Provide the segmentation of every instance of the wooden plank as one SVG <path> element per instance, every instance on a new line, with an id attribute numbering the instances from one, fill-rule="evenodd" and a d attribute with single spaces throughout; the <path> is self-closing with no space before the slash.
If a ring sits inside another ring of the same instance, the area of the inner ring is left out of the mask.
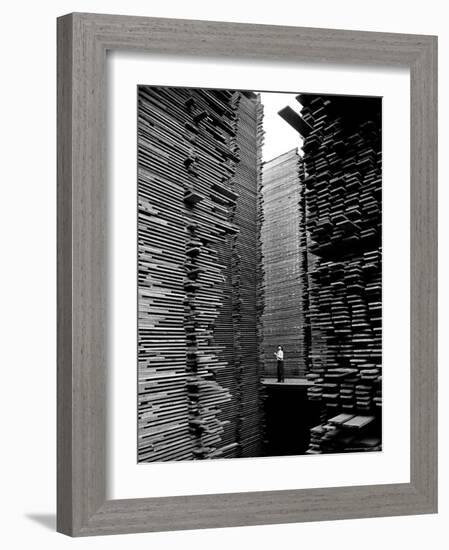
<path id="1" fill-rule="evenodd" d="M 355 416 L 343 423 L 342 427 L 346 428 L 357 429 L 361 429 L 365 427 L 375 420 L 375 416 Z"/>

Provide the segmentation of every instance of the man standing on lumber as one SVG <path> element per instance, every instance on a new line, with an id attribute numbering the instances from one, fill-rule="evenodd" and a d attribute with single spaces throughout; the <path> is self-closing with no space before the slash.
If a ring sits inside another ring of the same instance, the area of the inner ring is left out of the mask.
<path id="1" fill-rule="evenodd" d="M 277 360 L 277 382 L 283 382 L 285 381 L 284 374 L 284 357 L 283 346 L 279 345 L 276 352 L 274 354 Z"/>

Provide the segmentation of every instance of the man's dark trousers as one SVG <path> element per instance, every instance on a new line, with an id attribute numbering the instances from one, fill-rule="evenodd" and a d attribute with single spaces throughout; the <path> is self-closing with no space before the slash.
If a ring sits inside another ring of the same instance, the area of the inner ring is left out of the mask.
<path id="1" fill-rule="evenodd" d="M 284 364 L 283 360 L 278 360 L 277 363 L 277 381 L 280 382 L 284 382 Z"/>

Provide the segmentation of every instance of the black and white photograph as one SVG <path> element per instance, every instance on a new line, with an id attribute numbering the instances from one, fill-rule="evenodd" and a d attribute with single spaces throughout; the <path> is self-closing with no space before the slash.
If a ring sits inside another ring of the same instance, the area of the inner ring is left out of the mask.
<path id="1" fill-rule="evenodd" d="M 449 521 L 449 439 L 443 436 L 449 415 L 447 363 L 449 355 L 444 336 L 449 327 L 449 264 L 443 238 L 449 234 L 449 186 L 437 181 L 449 179 L 447 115 L 449 36 L 445 4 L 434 0 L 404 4 L 381 0 L 370 6 L 357 0 L 309 2 L 223 2 L 63 0 L 59 2 L 8 2 L 3 11 L 2 161 L 2 373 L 2 538 L 5 550 L 142 550 L 272 550 L 279 547 L 320 550 L 380 550 L 399 542 L 408 550 L 441 549 Z"/>
<path id="2" fill-rule="evenodd" d="M 141 85 L 137 87 L 138 226 L 137 259 L 138 277 L 138 314 L 137 463 L 214 459 L 377 452 L 382 450 L 382 97 L 372 96 L 326 95 L 312 91 L 282 92 L 192 88 Z"/>

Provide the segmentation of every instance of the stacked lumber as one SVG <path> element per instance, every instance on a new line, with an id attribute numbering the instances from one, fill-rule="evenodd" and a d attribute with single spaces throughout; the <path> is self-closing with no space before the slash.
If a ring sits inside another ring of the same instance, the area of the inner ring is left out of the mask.
<path id="1" fill-rule="evenodd" d="M 352 452 L 362 452 L 377 451 L 381 450 L 381 440 L 379 427 L 374 416 L 358 415 L 346 414 L 344 413 L 328 419 L 324 422 L 310 429 L 310 442 L 307 454 L 337 453 Z"/>
<path id="2" fill-rule="evenodd" d="M 380 375 L 381 351 L 381 251 L 379 250 L 364 252 L 350 259 L 340 261 L 317 258 L 310 272 L 309 314 L 312 328 L 311 374 L 315 376 L 320 373 L 323 377 L 314 378 L 319 388 L 326 391 L 324 397 L 327 406 L 334 409 L 340 407 L 351 412 L 355 406 L 361 411 L 371 409 L 372 393 Z M 317 395 L 318 389 L 311 390 L 313 394 Z"/>
<path id="3" fill-rule="evenodd" d="M 262 153 L 262 149 L 264 141 L 263 116 L 263 107 L 260 103 L 258 120 L 256 132 L 258 141 L 257 154 L 257 164 L 259 168 L 257 175 L 257 199 L 256 208 L 257 212 L 256 219 L 256 313 L 257 335 L 257 352 L 259 359 L 259 365 L 264 375 L 264 346 L 263 341 L 264 337 L 263 326 L 263 315 L 265 308 L 265 292 L 264 288 L 265 274 L 265 261 L 263 252 L 262 229 L 264 222 L 263 174 Z M 261 396 L 261 406 L 265 412 L 265 407 L 267 395 L 263 390 Z M 265 418 L 262 418 L 261 430 L 265 435 L 267 426 Z"/>
<path id="4" fill-rule="evenodd" d="M 214 333 L 214 341 L 222 347 L 227 367 L 217 373 L 217 382 L 230 391 L 231 399 L 221 407 L 219 418 L 225 423 L 222 438 L 222 446 L 214 453 L 214 457 L 256 456 L 261 454 L 262 436 L 262 391 L 258 345 L 257 300 L 258 260 L 257 203 L 261 164 L 260 153 L 262 134 L 261 121 L 263 114 L 259 96 L 245 92 L 238 95 L 236 134 L 239 162 L 230 183 L 238 198 L 232 213 L 232 221 L 239 230 L 218 247 L 221 262 L 225 267 L 225 278 L 230 284 L 224 285 L 223 300 Z"/>
<path id="5" fill-rule="evenodd" d="M 261 184 L 261 149 L 263 137 L 262 121 L 263 111 L 259 96 L 251 93 L 241 93 L 238 108 L 237 139 L 240 161 L 236 167 L 236 172 L 233 178 L 235 190 L 239 197 L 235 209 L 234 222 L 239 228 L 233 251 L 234 264 L 239 267 L 233 271 L 233 286 L 236 299 L 234 303 L 234 343 L 239 349 L 240 368 L 239 409 L 239 430 L 237 439 L 240 443 L 240 456 L 245 457 L 262 455 L 263 403 L 262 369 L 259 353 L 258 330 L 257 320 L 259 313 L 257 306 L 258 262 L 258 191 Z"/>
<path id="6" fill-rule="evenodd" d="M 309 315 L 311 328 L 310 369 L 307 378 L 314 383 L 308 390 L 309 399 L 323 404 L 322 423 L 311 430 L 310 452 L 335 452 L 358 448 L 342 429 L 328 420 L 340 414 L 374 416 L 373 426 L 379 431 L 372 440 L 380 439 L 381 379 L 382 302 L 381 295 L 381 100 L 377 98 L 302 94 L 297 98 L 301 105 L 300 121 L 290 112 L 281 115 L 299 130 L 303 138 L 306 197 L 306 215 Z M 379 449 L 377 443 L 367 449 Z"/>
<path id="7" fill-rule="evenodd" d="M 256 278 L 247 264 L 242 264 L 240 247 L 257 249 L 257 236 L 252 227 L 240 233 L 238 224 L 247 219 L 257 221 L 257 158 L 252 158 L 253 165 L 247 178 L 237 176 L 243 138 L 239 135 L 256 130 L 261 113 L 257 98 L 252 97 L 242 114 L 251 111 L 253 118 L 239 129 L 240 105 L 244 105 L 247 98 L 237 91 L 153 87 L 141 86 L 139 91 L 138 134 L 138 260 L 139 286 L 138 350 L 139 372 L 138 431 L 138 460 L 142 462 L 240 456 L 243 446 L 242 438 L 249 430 L 254 441 L 260 439 L 259 422 L 252 416 L 242 417 L 247 392 L 258 408 L 258 359 L 256 353 L 246 371 L 246 347 L 257 348 L 256 295 Z M 238 197 L 246 185 L 249 192 Z M 254 256 L 252 269 L 257 269 Z"/>
<path id="8" fill-rule="evenodd" d="M 308 327 L 308 320 L 306 316 L 307 300 L 305 221 L 302 162 L 297 149 L 293 149 L 265 163 L 263 167 L 263 202 L 264 220 L 261 231 L 261 235 L 264 271 L 264 312 L 262 317 L 263 329 L 263 355 L 265 376 L 276 376 L 276 360 L 274 353 L 279 345 L 283 345 L 285 377 L 294 377 L 303 376 L 307 369 L 308 353 L 306 342 L 306 334 Z"/>
<path id="9" fill-rule="evenodd" d="M 138 462 L 193 458 L 192 437 L 189 424 L 189 402 L 187 394 L 186 347 L 184 321 L 184 291 L 186 254 L 184 208 L 184 192 L 185 167 L 175 137 L 186 130 L 173 118 L 168 118 L 158 104 L 157 90 L 139 88 L 138 135 L 138 375 Z"/>

